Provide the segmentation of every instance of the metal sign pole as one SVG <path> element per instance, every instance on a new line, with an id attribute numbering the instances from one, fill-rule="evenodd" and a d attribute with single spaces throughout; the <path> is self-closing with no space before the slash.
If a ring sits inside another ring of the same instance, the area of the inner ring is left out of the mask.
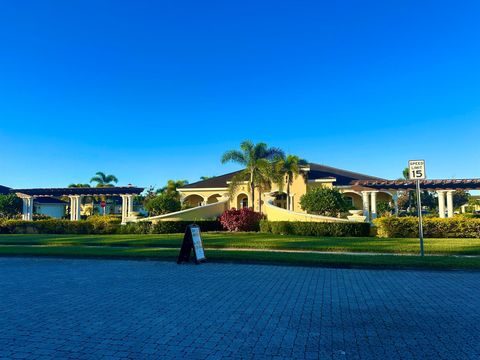
<path id="1" fill-rule="evenodd" d="M 419 221 L 419 229 L 420 249 L 420 254 L 423 258 L 424 254 L 424 250 L 423 231 L 423 225 L 422 212 L 421 197 L 420 184 L 420 180 L 416 180 L 417 200 L 417 205 Z"/>

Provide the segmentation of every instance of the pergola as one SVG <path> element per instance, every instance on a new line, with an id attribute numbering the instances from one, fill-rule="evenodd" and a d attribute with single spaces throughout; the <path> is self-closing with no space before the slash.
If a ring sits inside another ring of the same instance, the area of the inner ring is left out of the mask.
<path id="1" fill-rule="evenodd" d="M 438 194 L 439 212 L 439 217 L 444 218 L 445 216 L 445 199 L 446 197 L 447 216 L 452 218 L 454 214 L 453 203 L 453 192 L 456 190 L 480 190 L 480 179 L 440 179 L 438 180 L 421 180 L 420 185 L 422 190 L 434 191 Z M 407 191 L 416 189 L 416 181 L 412 180 L 358 180 L 352 185 L 360 187 L 371 189 L 371 191 Z"/>
<path id="2" fill-rule="evenodd" d="M 70 221 L 76 221 L 80 220 L 81 204 L 82 197 L 87 196 L 120 196 L 122 199 L 122 224 L 125 224 L 127 220 L 131 215 L 133 211 L 133 195 L 139 195 L 145 188 L 130 186 L 125 187 L 103 187 L 51 188 L 14 189 L 10 190 L 23 200 L 23 213 L 22 218 L 25 220 L 33 220 L 33 204 L 34 198 L 47 197 L 70 197 Z"/>

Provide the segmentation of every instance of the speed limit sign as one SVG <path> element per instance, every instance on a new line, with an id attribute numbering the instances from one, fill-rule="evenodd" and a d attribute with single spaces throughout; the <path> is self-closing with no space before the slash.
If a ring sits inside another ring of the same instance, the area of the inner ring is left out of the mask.
<path id="1" fill-rule="evenodd" d="M 409 180 L 415 180 L 416 184 L 416 188 L 417 196 L 416 195 L 417 203 L 417 207 L 419 222 L 419 228 L 420 250 L 420 255 L 424 256 L 423 226 L 422 213 L 421 197 L 420 180 L 426 180 L 425 167 L 425 160 L 409 160 L 408 164 L 409 174 Z"/>
<path id="2" fill-rule="evenodd" d="M 423 160 L 410 160 L 408 164 L 409 164 L 409 179 L 414 180 L 424 180 L 426 179 L 425 168 L 425 161 Z"/>

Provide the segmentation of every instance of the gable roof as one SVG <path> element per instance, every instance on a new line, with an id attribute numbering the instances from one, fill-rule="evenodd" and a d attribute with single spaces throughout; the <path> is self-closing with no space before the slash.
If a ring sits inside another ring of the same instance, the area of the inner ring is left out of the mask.
<path id="1" fill-rule="evenodd" d="M 193 189 L 200 188 L 224 188 L 228 187 L 227 181 L 231 180 L 233 176 L 239 173 L 244 170 L 239 170 L 237 171 L 218 176 L 212 177 L 208 179 L 189 184 L 182 186 L 179 190 L 184 189 L 195 188 Z"/>
<path id="2" fill-rule="evenodd" d="M 335 179 L 337 180 L 333 183 L 338 186 L 352 185 L 359 180 L 385 180 L 380 178 L 359 173 L 349 171 L 315 163 L 309 163 L 310 169 L 308 172 L 308 180 L 323 179 Z M 228 186 L 227 182 L 231 180 L 233 176 L 244 170 L 237 171 L 189 184 L 177 190 L 188 189 L 222 188 L 227 188 Z"/>

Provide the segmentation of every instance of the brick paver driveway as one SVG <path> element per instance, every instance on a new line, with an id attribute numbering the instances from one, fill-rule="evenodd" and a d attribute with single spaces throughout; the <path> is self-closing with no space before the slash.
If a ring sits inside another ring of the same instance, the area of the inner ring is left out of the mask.
<path id="1" fill-rule="evenodd" d="M 224 264 L 182 265 L 152 261 L 86 260 L 16 258 L 0 258 L 0 358 L 57 359 L 105 359 L 236 358 L 377 359 L 480 359 L 480 272 L 383 271 Z"/>

